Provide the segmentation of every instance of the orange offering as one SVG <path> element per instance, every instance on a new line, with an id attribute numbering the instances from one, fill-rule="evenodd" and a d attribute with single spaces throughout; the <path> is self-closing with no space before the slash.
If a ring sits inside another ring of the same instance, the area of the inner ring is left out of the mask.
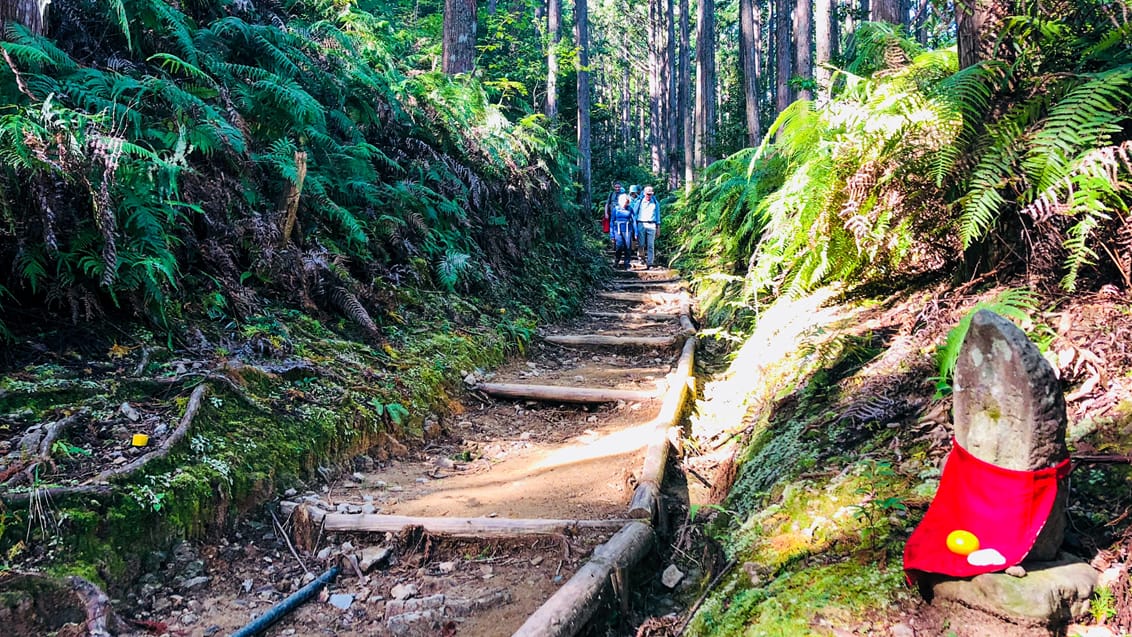
<path id="1" fill-rule="evenodd" d="M 946 539 L 946 544 L 949 550 L 954 553 L 960 555 L 967 555 L 979 549 L 979 539 L 972 533 L 965 530 L 956 530 L 949 533 Z"/>

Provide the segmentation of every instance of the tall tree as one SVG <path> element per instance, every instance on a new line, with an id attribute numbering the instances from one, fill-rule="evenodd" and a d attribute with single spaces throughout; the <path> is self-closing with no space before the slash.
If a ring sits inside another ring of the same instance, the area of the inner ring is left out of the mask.
<path id="1" fill-rule="evenodd" d="M 44 34 L 46 30 L 46 15 L 50 0 L 0 0 L 0 34 L 4 31 L 9 23 L 18 23 L 22 25 L 34 34 Z"/>
<path id="2" fill-rule="evenodd" d="M 547 35 L 548 39 L 547 60 L 547 78 L 545 115 L 553 122 L 558 116 L 558 96 L 557 86 L 558 64 L 558 46 L 561 35 L 561 0 L 547 0 Z"/>
<path id="3" fill-rule="evenodd" d="M 693 120 L 691 104 L 691 69 L 689 0 L 679 0 L 680 20 L 680 38 L 679 83 L 678 100 L 682 120 L 684 180 L 686 192 L 690 191 L 694 178 L 694 139 Z"/>
<path id="4" fill-rule="evenodd" d="M 828 65 L 832 58 L 835 40 L 835 33 L 833 27 L 833 0 L 815 0 L 814 15 L 815 60 L 814 77 L 819 91 L 818 100 L 828 99 L 831 73 Z"/>
<path id="5" fill-rule="evenodd" d="M 882 21 L 897 24 L 902 24 L 899 13 L 900 0 L 871 0 L 871 5 L 869 9 L 869 16 L 871 21 Z"/>
<path id="6" fill-rule="evenodd" d="M 758 0 L 739 0 L 740 40 L 740 54 L 742 66 L 742 78 L 745 100 L 745 109 L 748 146 L 756 146 L 761 140 L 760 103 L 759 95 L 761 47 L 761 15 Z"/>
<path id="7" fill-rule="evenodd" d="M 812 92 L 808 86 L 813 77 L 811 49 L 813 44 L 812 31 L 812 0 L 797 0 L 794 12 L 795 68 L 795 75 L 804 83 L 798 92 L 798 99 L 812 100 Z"/>
<path id="8" fill-rule="evenodd" d="M 956 5 L 959 66 L 964 69 L 978 62 L 998 57 L 994 48 L 1003 22 L 1012 11 L 1012 3 L 1008 0 L 957 0 Z M 1000 42 L 1000 51 L 1009 51 L 1009 45 L 1005 42 Z"/>
<path id="9" fill-rule="evenodd" d="M 662 51 L 660 47 L 661 34 L 664 28 L 662 23 L 663 9 L 662 0 L 650 0 L 648 4 L 647 43 L 649 110 L 649 127 L 648 131 L 650 156 L 650 168 L 654 174 L 661 171 L 662 128 L 663 124 L 661 108 L 663 72 L 661 66 Z"/>
<path id="10" fill-rule="evenodd" d="M 587 216 L 592 208 L 591 143 L 589 49 L 589 24 L 587 0 L 575 0 L 575 38 L 577 49 L 577 131 L 579 176 L 581 180 L 584 212 Z"/>
<path id="11" fill-rule="evenodd" d="M 780 113 L 793 101 L 791 91 L 790 83 L 792 67 L 791 34 L 790 29 L 791 23 L 790 10 L 790 0 L 774 0 L 775 22 L 776 91 L 776 111 Z"/>
<path id="12" fill-rule="evenodd" d="M 678 89 L 675 24 L 676 24 L 675 4 L 674 0 L 667 0 L 667 31 L 665 52 L 667 77 L 667 92 L 664 100 L 666 115 L 666 127 L 665 162 L 668 173 L 668 186 L 670 190 L 676 188 L 679 182 L 678 165 L 676 158 L 676 150 L 679 143 L 678 138 L 680 122 L 678 120 L 677 99 Z"/>
<path id="13" fill-rule="evenodd" d="M 696 97 L 695 120 L 696 135 L 695 148 L 695 165 L 702 168 L 711 162 L 710 154 L 714 144 L 716 117 L 716 87 L 717 83 L 715 59 L 715 0 L 699 0 L 697 24 L 696 57 L 697 61 L 696 78 Z"/>
<path id="14" fill-rule="evenodd" d="M 443 19 L 442 69 L 445 74 L 455 74 L 468 72 L 474 69 L 477 24 L 476 15 L 476 0 L 445 0 L 445 7 Z"/>

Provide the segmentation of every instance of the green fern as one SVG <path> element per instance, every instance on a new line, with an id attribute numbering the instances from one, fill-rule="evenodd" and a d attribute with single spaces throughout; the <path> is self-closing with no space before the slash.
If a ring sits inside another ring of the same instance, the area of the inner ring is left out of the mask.
<path id="1" fill-rule="evenodd" d="M 971 321 L 975 313 L 985 309 L 996 313 L 1020 323 L 1030 321 L 1030 315 L 1037 311 L 1038 296 L 1030 290 L 1019 288 L 1007 289 L 989 301 L 979 302 L 966 313 L 956 326 L 949 331 L 942 346 L 937 349 L 936 356 L 937 367 L 936 388 L 936 399 L 950 393 L 952 375 L 964 340 L 969 330 Z"/>

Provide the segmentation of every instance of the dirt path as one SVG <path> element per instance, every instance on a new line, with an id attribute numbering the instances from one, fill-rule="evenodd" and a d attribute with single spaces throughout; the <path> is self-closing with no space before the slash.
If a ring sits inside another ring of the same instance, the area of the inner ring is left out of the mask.
<path id="1" fill-rule="evenodd" d="M 318 601 L 308 603 L 267 631 L 266 635 L 509 635 L 588 559 L 594 547 L 608 539 L 616 529 L 568 529 L 556 534 L 497 540 L 444 539 L 413 529 L 399 533 L 312 533 L 310 550 L 292 552 L 273 519 L 250 521 L 220 545 L 203 548 L 198 554 L 185 544 L 169 564 L 166 582 L 155 576 L 134 601 L 142 618 L 165 623 L 170 634 L 199 636 L 228 635 L 334 564 L 343 571 Z M 286 496 L 318 513 L 505 519 L 615 520 L 625 518 L 661 399 L 581 405 L 493 399 L 475 389 L 466 394 L 458 413 L 439 424 L 443 435 L 424 448 L 384 462 L 365 457 L 356 459 L 356 471 L 330 479 L 316 490 Z M 671 348 L 591 348 L 556 345 L 539 338 L 524 359 L 476 379 L 480 381 L 662 392 L 678 358 L 682 338 Z M 643 302 L 598 297 L 577 320 L 547 328 L 542 335 L 585 334 L 680 337 L 683 331 L 679 320 L 650 313 L 673 314 L 681 310 L 677 296 L 665 293 Z M 665 280 L 675 275 L 669 271 L 634 271 L 623 292 L 648 293 L 650 288 L 672 290 L 670 283 L 641 288 L 635 281 Z"/>

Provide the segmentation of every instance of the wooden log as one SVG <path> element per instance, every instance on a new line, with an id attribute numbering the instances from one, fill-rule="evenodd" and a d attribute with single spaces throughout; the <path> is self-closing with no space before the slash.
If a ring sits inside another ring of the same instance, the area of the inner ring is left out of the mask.
<path id="1" fill-rule="evenodd" d="M 663 279 L 644 279 L 633 281 L 617 281 L 614 285 L 625 288 L 632 287 L 661 286 L 667 286 L 676 285 L 682 288 L 686 283 L 682 278 L 665 278 Z"/>
<path id="2" fill-rule="evenodd" d="M 525 399 L 552 402 L 584 403 L 593 404 L 622 401 L 629 402 L 641 402 L 651 400 L 660 396 L 658 391 L 622 390 L 607 388 L 592 388 L 544 385 L 489 383 L 479 383 L 474 388 L 496 397 L 518 399 Z"/>
<path id="3" fill-rule="evenodd" d="M 685 296 L 680 305 L 681 309 L 679 316 L 681 326 L 686 334 L 691 335 L 695 334 L 697 331 L 691 318 L 692 310 L 692 306 L 691 299 Z"/>
<path id="4" fill-rule="evenodd" d="M 545 341 L 561 345 L 605 347 L 631 347 L 664 348 L 673 346 L 676 342 L 676 336 L 653 337 L 617 336 L 591 334 L 580 334 L 576 335 L 553 335 L 545 337 Z"/>
<path id="5" fill-rule="evenodd" d="M 584 565 L 514 633 L 512 637 L 569 637 L 579 633 L 598 608 L 602 593 L 608 584 L 614 570 L 628 568 L 640 561 L 650 548 L 653 540 L 653 531 L 648 525 L 638 522 L 630 522 L 607 542 L 595 549 L 593 557 Z"/>
<path id="6" fill-rule="evenodd" d="M 651 320 L 671 320 L 678 319 L 682 316 L 677 313 L 653 312 L 618 312 L 596 311 L 587 311 L 586 315 L 594 317 L 624 320 L 648 319 Z"/>
<path id="7" fill-rule="evenodd" d="M 596 297 L 606 299 L 620 301 L 637 302 L 641 303 L 648 302 L 652 302 L 661 303 L 673 300 L 680 293 L 672 292 L 597 292 Z"/>
<path id="8" fill-rule="evenodd" d="M 288 514 L 298 508 L 305 508 L 313 524 L 321 524 L 324 531 L 399 532 L 406 528 L 419 527 L 429 534 L 469 538 L 492 538 L 559 534 L 571 529 L 617 529 L 625 525 L 629 520 L 534 519 L 421 517 L 374 514 L 346 514 L 325 512 L 319 509 L 291 502 L 283 502 L 280 506 L 282 511 Z"/>
<path id="9" fill-rule="evenodd" d="M 694 385 L 694 357 L 696 340 L 694 336 L 686 339 L 676 371 L 670 377 L 671 381 L 670 388 L 662 403 L 660 412 L 654 420 L 655 428 L 650 436 L 651 441 L 647 450 L 638 484 L 630 503 L 629 518 L 653 520 L 659 509 L 660 487 L 662 483 L 669 447 L 669 429 L 677 426 L 686 402 L 690 399 Z"/>

